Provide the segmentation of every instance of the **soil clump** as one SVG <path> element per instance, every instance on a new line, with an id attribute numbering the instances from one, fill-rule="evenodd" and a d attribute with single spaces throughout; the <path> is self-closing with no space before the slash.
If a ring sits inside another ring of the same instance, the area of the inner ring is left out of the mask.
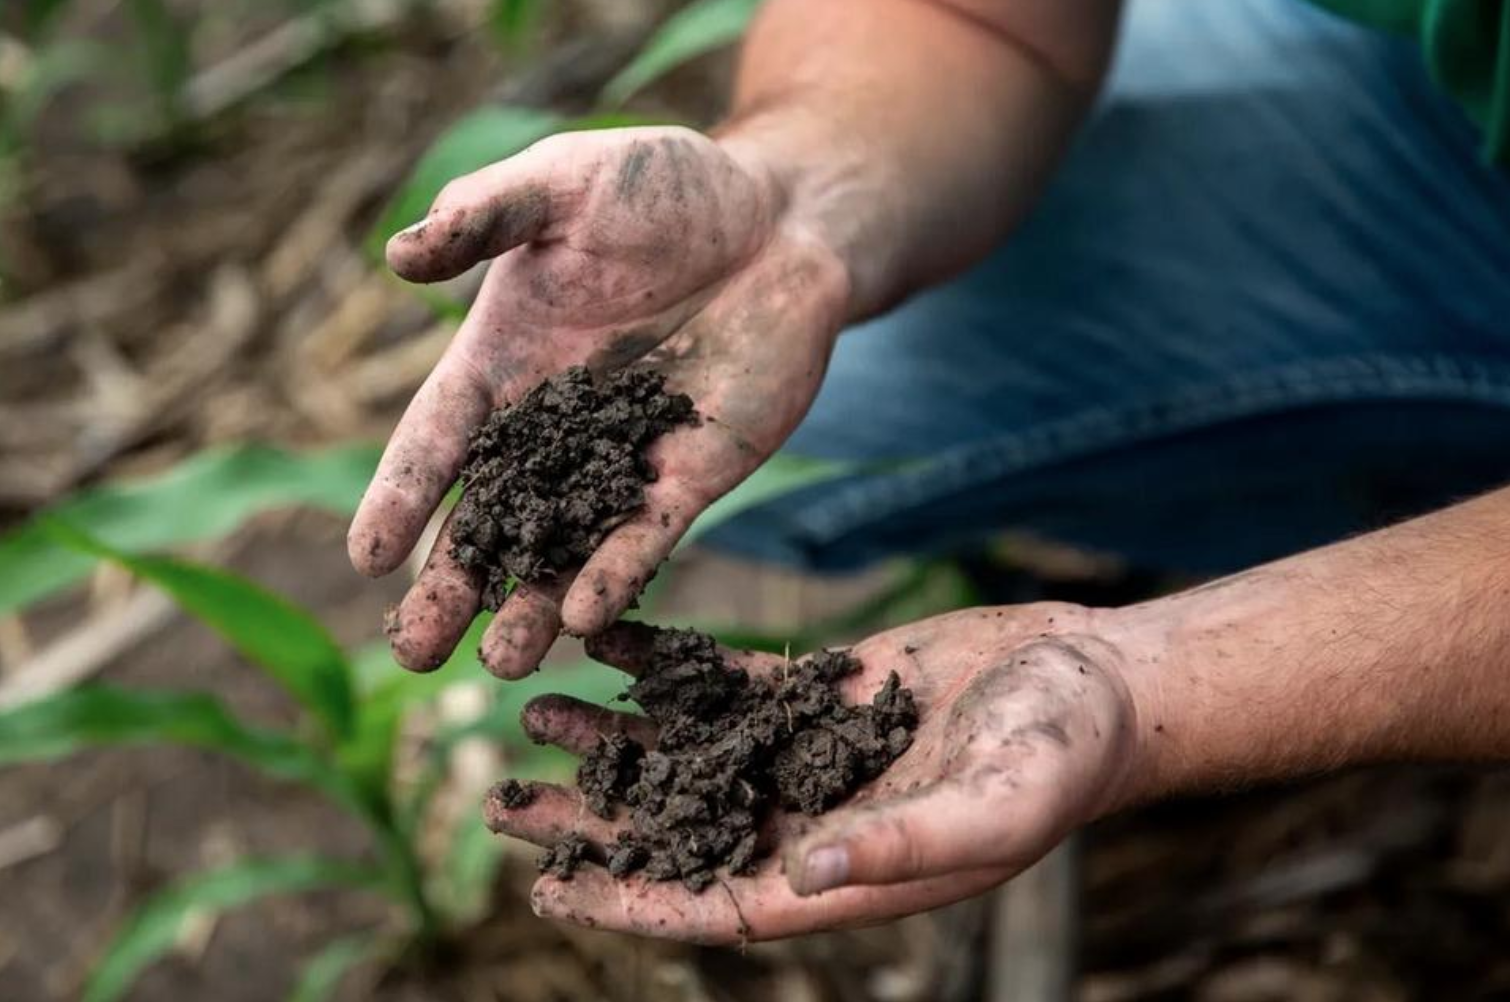
<path id="1" fill-rule="evenodd" d="M 691 631 L 658 630 L 649 666 L 621 697 L 634 700 L 659 728 L 659 740 L 651 750 L 621 732 L 604 738 L 582 761 L 577 780 L 589 809 L 610 820 L 627 807 L 629 827 L 600 857 L 615 877 L 640 872 L 655 880 L 679 880 L 695 892 L 710 885 L 721 865 L 735 875 L 747 874 L 768 850 L 763 829 L 775 808 L 820 815 L 883 771 L 910 746 L 918 718 L 912 694 L 893 672 L 869 704 L 847 705 L 840 701 L 838 683 L 861 666 L 848 651 L 824 651 L 792 663 L 769 677 L 754 676 L 728 663 L 711 637 Z M 551 851 L 552 872 L 570 874 L 557 848 Z"/>
<path id="2" fill-rule="evenodd" d="M 496 611 L 505 596 L 511 578 L 534 583 L 585 562 L 611 530 L 644 507 L 646 485 L 656 478 L 644 452 L 660 435 L 698 420 L 690 397 L 664 391 L 664 376 L 648 368 L 622 369 L 596 378 L 585 368 L 577 365 L 535 387 L 515 405 L 495 411 L 473 435 L 461 480 L 464 489 L 451 520 L 452 555 L 462 566 L 483 575 L 483 606 Z"/>

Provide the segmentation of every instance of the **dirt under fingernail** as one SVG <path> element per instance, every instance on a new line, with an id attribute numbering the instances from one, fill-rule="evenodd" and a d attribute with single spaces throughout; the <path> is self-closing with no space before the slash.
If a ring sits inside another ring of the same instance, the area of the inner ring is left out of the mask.
<path id="1" fill-rule="evenodd" d="M 533 388 L 518 404 L 494 412 L 472 437 L 468 461 L 462 473 L 463 492 L 451 522 L 452 556 L 464 567 L 483 576 L 482 605 L 496 611 L 506 595 L 510 578 L 532 583 L 546 580 L 588 559 L 611 530 L 645 507 L 645 488 L 656 476 L 644 453 L 656 439 L 679 426 L 697 423 L 697 414 L 689 396 L 665 391 L 663 374 L 644 368 L 620 369 L 596 379 L 585 367 L 573 367 Z"/>
<path id="2" fill-rule="evenodd" d="M 618 878 L 639 872 L 654 880 L 678 880 L 695 892 L 710 885 L 721 867 L 736 875 L 747 873 L 774 847 L 761 844 L 762 831 L 776 808 L 814 815 L 826 812 L 883 771 L 910 746 L 918 717 L 912 694 L 893 672 L 868 704 L 848 705 L 841 701 L 838 684 L 861 666 L 848 651 L 824 651 L 790 664 L 768 677 L 756 677 L 728 663 L 711 637 L 691 631 L 660 630 L 646 668 L 626 692 L 660 729 L 656 748 L 649 749 L 621 732 L 604 737 L 579 767 L 578 784 L 588 808 L 610 821 L 627 809 L 628 828 L 597 855 Z M 557 876 L 566 876 L 589 855 L 575 832 L 549 851 L 541 866 Z"/>

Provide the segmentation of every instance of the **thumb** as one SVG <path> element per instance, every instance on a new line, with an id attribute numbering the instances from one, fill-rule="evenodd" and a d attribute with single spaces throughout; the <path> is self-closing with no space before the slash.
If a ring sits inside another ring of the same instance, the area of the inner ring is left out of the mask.
<path id="1" fill-rule="evenodd" d="M 536 146 L 520 154 L 449 182 L 437 196 L 425 218 L 394 235 L 385 246 L 389 267 L 402 278 L 415 282 L 433 282 L 453 278 L 480 262 L 500 255 L 508 250 L 541 237 L 558 208 L 547 180 L 548 170 Z"/>
<path id="2" fill-rule="evenodd" d="M 793 892 L 804 897 L 842 886 L 893 884 L 991 866 L 1013 865 L 1023 869 L 1051 847 L 1056 827 L 1041 805 L 1013 803 L 1009 810 L 996 799 L 965 790 L 958 781 L 945 781 L 903 797 L 835 810 L 786 849 L 783 865 Z"/>

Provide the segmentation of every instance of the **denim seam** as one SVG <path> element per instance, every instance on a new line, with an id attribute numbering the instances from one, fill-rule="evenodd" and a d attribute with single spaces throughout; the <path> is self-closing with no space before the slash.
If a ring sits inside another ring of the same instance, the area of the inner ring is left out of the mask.
<path id="1" fill-rule="evenodd" d="M 1285 410 L 1341 403 L 1442 400 L 1510 407 L 1510 369 L 1456 356 L 1380 354 L 1347 356 L 1238 375 L 1225 381 L 1116 407 L 1093 407 L 1043 426 L 951 450 L 906 472 L 850 484 L 797 518 L 806 542 L 821 547 L 849 534 L 858 527 L 954 493 L 1032 469 L 1178 433 L 1196 431 L 1220 423 L 1275 414 Z"/>

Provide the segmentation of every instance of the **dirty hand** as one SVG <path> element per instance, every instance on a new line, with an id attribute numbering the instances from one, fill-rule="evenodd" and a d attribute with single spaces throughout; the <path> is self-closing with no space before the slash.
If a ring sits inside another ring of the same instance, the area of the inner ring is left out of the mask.
<path id="1" fill-rule="evenodd" d="M 415 397 L 392 438 L 349 532 L 350 559 L 363 574 L 386 575 L 404 560 L 465 461 L 470 433 L 496 408 L 516 401 L 541 380 L 579 363 L 601 371 L 643 361 L 665 372 L 670 390 L 689 393 L 702 416 L 699 426 L 675 431 L 653 445 L 648 457 L 659 472 L 640 514 L 617 528 L 578 572 L 514 590 L 491 623 L 479 653 L 490 671 L 512 679 L 532 671 L 561 629 L 589 636 L 615 621 L 701 510 L 748 475 L 784 441 L 811 404 L 848 305 L 846 268 L 792 213 L 772 173 L 691 130 L 669 127 L 563 134 L 446 186 L 423 221 L 392 238 L 387 261 L 406 280 L 428 282 L 452 278 L 482 260 L 493 259 L 477 299 L 446 353 Z M 389 623 L 395 656 L 410 669 L 431 670 L 446 658 L 478 610 L 478 582 L 454 562 L 444 528 L 420 576 Z"/>
<path id="2" fill-rule="evenodd" d="M 1009 879 L 1043 855 L 1070 831 L 1122 803 L 1137 742 L 1133 701 L 1126 682 L 1126 654 L 1100 632 L 1102 612 L 1064 604 L 969 610 L 926 620 L 876 636 L 852 648 L 864 669 L 843 681 L 845 699 L 866 702 L 893 670 L 914 693 L 921 719 L 909 751 L 847 803 L 818 818 L 778 812 L 771 829 L 781 848 L 749 877 L 727 877 L 698 895 L 673 882 L 612 878 L 601 866 L 582 867 L 567 881 L 543 875 L 531 895 L 537 914 L 597 927 L 714 944 L 761 940 L 874 922 L 939 906 L 973 895 Z M 575 830 L 599 846 L 611 842 L 625 821 L 607 822 L 588 811 L 576 791 L 538 783 L 532 803 L 510 810 L 495 798 L 487 806 L 489 827 L 546 846 Z M 523 721 L 531 736 L 583 755 L 616 729 L 653 743 L 646 720 L 559 696 L 544 696 L 526 706 Z M 633 674 L 650 647 L 650 628 L 620 623 L 589 643 L 592 655 Z M 730 659 L 755 673 L 778 671 L 782 657 L 739 653 Z"/>

